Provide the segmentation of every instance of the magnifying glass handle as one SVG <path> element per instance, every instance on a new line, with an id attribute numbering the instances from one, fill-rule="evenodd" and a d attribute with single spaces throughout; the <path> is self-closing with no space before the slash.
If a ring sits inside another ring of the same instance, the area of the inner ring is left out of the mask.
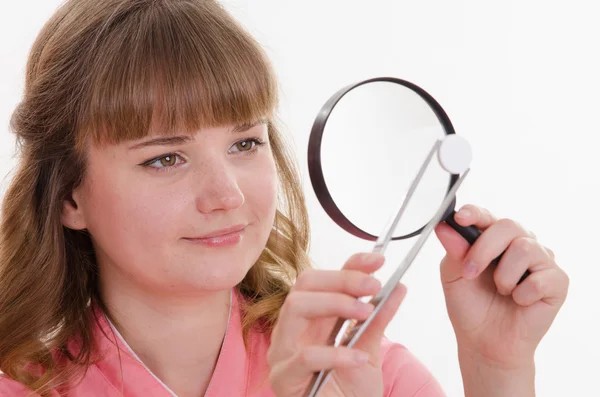
<path id="1" fill-rule="evenodd" d="M 474 226 L 470 226 L 466 227 L 460 225 L 456 222 L 454 217 L 456 213 L 453 209 L 447 217 L 446 216 L 445 222 L 461 235 L 469 244 L 473 245 L 482 233 L 483 232 Z M 495 266 L 497 266 L 504 253 L 502 253 L 496 258 L 491 262 Z M 531 273 L 527 270 L 523 275 L 517 284 L 519 284 Z"/>

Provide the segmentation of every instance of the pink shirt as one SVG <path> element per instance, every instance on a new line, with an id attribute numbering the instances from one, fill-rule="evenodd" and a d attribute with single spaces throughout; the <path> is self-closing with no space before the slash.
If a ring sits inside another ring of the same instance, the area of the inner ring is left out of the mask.
<path id="1" fill-rule="evenodd" d="M 117 332 L 114 339 L 110 323 L 102 316 L 97 316 L 101 319 L 98 325 L 95 333 L 98 346 L 104 358 L 90 367 L 81 381 L 72 388 L 68 396 L 73 397 L 101 396 L 106 397 L 172 397 L 177 396 L 173 392 L 148 370 Z M 220 354 L 205 397 L 232 397 L 236 396 L 271 397 L 275 396 L 268 384 L 268 370 L 266 355 L 269 344 L 268 336 L 258 332 L 250 332 L 247 350 L 243 344 L 240 314 L 238 301 L 239 295 L 235 293 L 229 323 Z M 444 393 L 439 385 L 429 372 L 407 349 L 384 338 L 381 345 L 383 361 L 384 397 L 444 397 Z M 0 397 L 25 397 L 31 395 L 29 390 L 19 383 L 1 374 L 0 379 Z M 121 348 L 120 365 L 117 345 Z M 52 396 L 62 396 L 57 391 Z M 123 375 L 124 382 L 121 377 L 121 368 Z"/>

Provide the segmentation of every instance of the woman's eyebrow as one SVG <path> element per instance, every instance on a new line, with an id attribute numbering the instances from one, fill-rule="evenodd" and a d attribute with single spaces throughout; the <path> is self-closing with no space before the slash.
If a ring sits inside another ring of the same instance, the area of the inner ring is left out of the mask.
<path id="1" fill-rule="evenodd" d="M 187 143 L 194 141 L 194 137 L 187 135 L 183 136 L 174 136 L 160 137 L 137 143 L 129 147 L 128 150 L 133 150 L 151 146 L 166 146 L 179 145 Z"/>
<path id="2" fill-rule="evenodd" d="M 189 135 L 183 135 L 181 136 L 171 136 L 159 137 L 151 139 L 146 141 L 140 142 L 128 147 L 128 150 L 134 150 L 146 147 L 153 146 L 170 146 L 179 145 L 187 143 L 194 141 L 194 137 Z M 262 118 L 258 120 L 259 121 L 240 124 L 235 126 L 231 131 L 238 133 L 245 132 L 259 124 L 263 124 L 267 123 L 267 119 Z"/>
<path id="3" fill-rule="evenodd" d="M 260 124 L 265 124 L 269 121 L 265 118 L 262 118 L 254 122 L 251 122 L 240 124 L 236 126 L 232 129 L 232 132 L 236 133 L 245 132 L 254 127 Z"/>

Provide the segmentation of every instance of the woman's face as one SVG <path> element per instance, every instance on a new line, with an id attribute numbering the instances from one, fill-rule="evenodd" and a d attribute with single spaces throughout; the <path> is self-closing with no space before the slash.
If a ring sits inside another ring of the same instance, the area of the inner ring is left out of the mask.
<path id="1" fill-rule="evenodd" d="M 273 225 L 277 198 L 277 174 L 269 143 L 266 123 L 259 123 L 248 128 L 232 126 L 204 129 L 193 135 L 174 137 L 152 135 L 142 140 L 97 148 L 90 146 L 87 159 L 87 168 L 83 183 L 74 191 L 73 198 L 77 205 L 66 210 L 62 221 L 69 227 L 80 229 L 87 228 L 92 237 L 103 280 L 120 280 L 139 287 L 171 293 L 189 294 L 230 288 L 241 281 L 262 252 Z"/>

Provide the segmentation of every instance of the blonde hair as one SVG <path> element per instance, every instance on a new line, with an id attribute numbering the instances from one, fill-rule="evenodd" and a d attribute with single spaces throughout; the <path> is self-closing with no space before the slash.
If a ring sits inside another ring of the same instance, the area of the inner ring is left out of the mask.
<path id="1" fill-rule="evenodd" d="M 96 261 L 89 233 L 65 228 L 60 221 L 63 204 L 82 180 L 86 168 L 85 153 L 86 141 L 97 145 L 112 144 L 146 136 L 152 127 L 168 133 L 192 132 L 211 126 L 249 123 L 267 116 L 270 142 L 277 167 L 281 193 L 274 227 L 260 258 L 237 288 L 245 298 L 243 317 L 244 338 L 252 327 L 259 326 L 267 332 L 272 328 L 293 280 L 309 263 L 307 256 L 309 233 L 307 214 L 298 173 L 291 153 L 276 125 L 277 81 L 266 56 L 258 44 L 215 0 L 70 0 L 61 6 L 42 29 L 31 50 L 27 65 L 24 95 L 11 118 L 11 130 L 16 134 L 20 163 L 3 200 L 0 234 L 0 370 L 44 396 L 52 388 L 66 384 L 72 375 L 92 362 L 94 351 L 90 303 L 103 306 L 98 294 Z M 76 337 L 81 347 L 76 355 L 70 355 L 66 345 Z M 55 352 L 68 359 L 60 365 Z"/>

